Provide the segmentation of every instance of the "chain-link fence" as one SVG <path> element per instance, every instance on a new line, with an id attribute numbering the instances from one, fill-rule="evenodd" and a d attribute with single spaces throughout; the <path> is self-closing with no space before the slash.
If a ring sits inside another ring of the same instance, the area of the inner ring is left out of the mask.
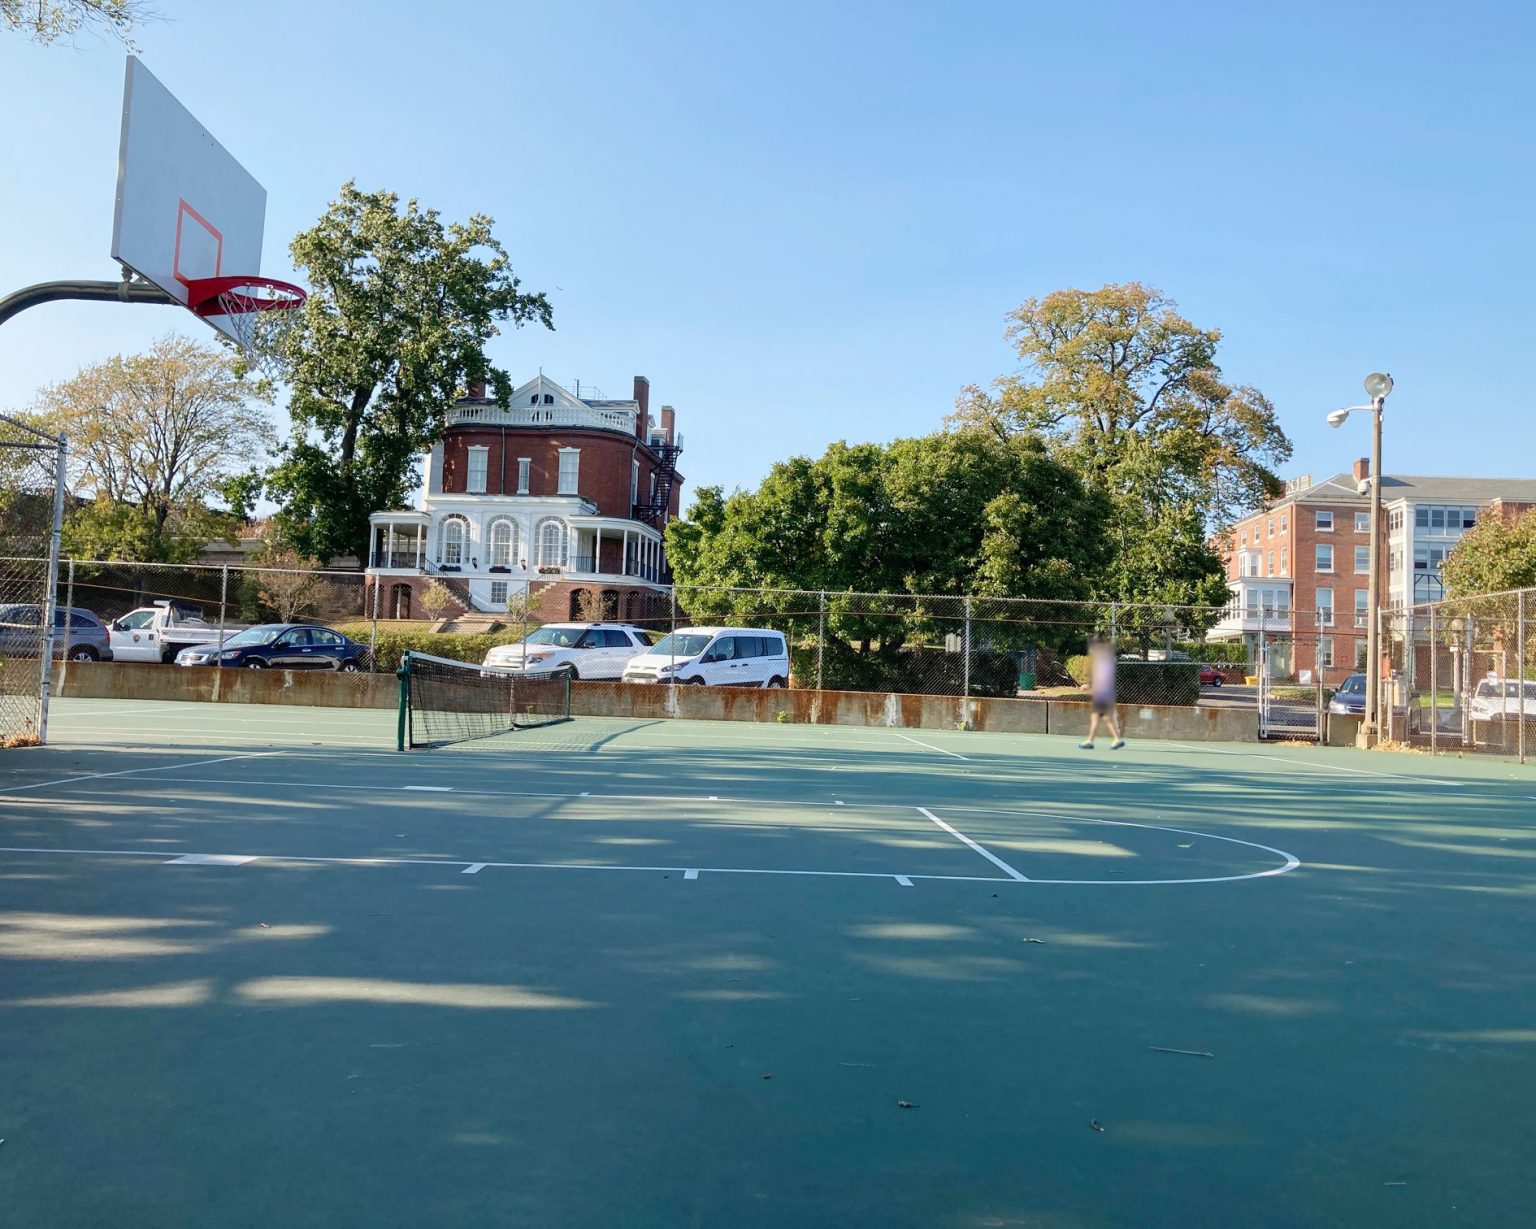
<path id="1" fill-rule="evenodd" d="M 58 528 L 62 511 L 63 441 L 0 415 L 0 746 L 32 745 L 46 740 L 49 676 L 47 665 L 52 632 L 62 615 L 53 610 L 51 577 L 58 560 Z"/>
<path id="2" fill-rule="evenodd" d="M 1517 756 L 1523 761 L 1536 751 L 1536 588 L 1439 601 L 1385 614 L 1383 622 L 1383 675 L 1381 705 L 1383 728 L 1393 740 L 1433 751 L 1475 752 Z"/>

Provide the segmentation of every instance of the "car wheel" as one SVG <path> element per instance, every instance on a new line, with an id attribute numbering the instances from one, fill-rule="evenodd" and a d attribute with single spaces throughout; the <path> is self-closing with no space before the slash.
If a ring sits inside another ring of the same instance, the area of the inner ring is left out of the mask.
<path id="1" fill-rule="evenodd" d="M 358 672 L 360 668 L 356 660 L 352 659 L 347 659 L 340 663 L 339 668 L 340 672 L 350 672 L 348 673 Z"/>
<path id="2" fill-rule="evenodd" d="M 701 677 L 695 677 L 684 681 L 690 685 L 705 685 L 705 680 Z"/>
<path id="3" fill-rule="evenodd" d="M 1219 675 L 1212 679 L 1211 686 L 1218 688 L 1222 687 L 1223 681 Z"/>
<path id="4" fill-rule="evenodd" d="M 578 681 L 580 677 L 577 667 L 574 665 L 567 665 L 561 669 L 558 673 L 563 673 L 568 681 Z"/>
<path id="5" fill-rule="evenodd" d="M 260 669 L 265 668 L 266 663 L 258 659 L 253 659 L 243 663 L 246 668 L 255 669 Z"/>
<path id="6" fill-rule="evenodd" d="M 69 660 L 79 662 L 99 660 L 99 655 L 96 649 L 88 645 L 78 645 L 71 648 L 69 655 Z"/>
<path id="7" fill-rule="evenodd" d="M 766 682 L 766 688 L 775 689 L 781 689 L 785 687 L 786 683 L 784 679 L 775 675 Z"/>

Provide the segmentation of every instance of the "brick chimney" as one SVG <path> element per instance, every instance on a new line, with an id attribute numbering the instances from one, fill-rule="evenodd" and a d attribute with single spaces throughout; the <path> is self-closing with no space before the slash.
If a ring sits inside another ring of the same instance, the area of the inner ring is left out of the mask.
<path id="1" fill-rule="evenodd" d="M 661 425 L 668 443 L 673 443 L 675 439 L 674 431 L 675 417 L 674 407 L 664 405 L 661 409 Z"/>
<path id="2" fill-rule="evenodd" d="M 641 375 L 635 375 L 633 382 L 633 398 L 638 404 L 638 410 L 636 430 L 637 437 L 643 440 L 647 438 L 649 427 L 649 394 L 650 388 L 648 379 Z"/>
<path id="3" fill-rule="evenodd" d="M 1355 461 L 1352 468 L 1353 475 L 1357 483 L 1365 481 L 1370 475 L 1370 462 L 1368 458 L 1362 458 Z"/>
<path id="4" fill-rule="evenodd" d="M 481 379 L 470 382 L 467 394 L 468 399 L 475 400 L 484 399 L 486 394 L 486 383 L 484 379 Z"/>

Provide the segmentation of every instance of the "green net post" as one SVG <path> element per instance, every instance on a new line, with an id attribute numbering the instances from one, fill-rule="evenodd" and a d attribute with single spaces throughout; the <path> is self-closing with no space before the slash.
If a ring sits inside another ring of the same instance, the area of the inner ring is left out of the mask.
<path id="1" fill-rule="evenodd" d="M 409 737 L 410 664 L 410 654 L 407 650 L 402 656 L 401 664 L 396 673 L 399 680 L 398 710 L 397 717 L 397 750 L 402 752 L 408 749 Z"/>

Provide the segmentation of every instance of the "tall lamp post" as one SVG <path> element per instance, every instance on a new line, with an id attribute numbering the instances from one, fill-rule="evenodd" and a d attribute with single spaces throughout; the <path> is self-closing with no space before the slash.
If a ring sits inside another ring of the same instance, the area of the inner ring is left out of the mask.
<path id="1" fill-rule="evenodd" d="M 1388 373 L 1373 372 L 1364 380 L 1364 388 L 1371 400 L 1369 405 L 1353 406 L 1335 410 L 1326 417 L 1333 428 L 1341 427 L 1352 412 L 1370 412 L 1373 420 L 1371 467 L 1369 478 L 1371 498 L 1367 624 L 1366 695 L 1362 731 L 1364 745 L 1371 746 L 1380 739 L 1380 709 L 1381 671 L 1379 637 L 1381 600 L 1380 567 L 1381 475 L 1382 414 L 1386 398 L 1393 391 L 1393 381 Z"/>

